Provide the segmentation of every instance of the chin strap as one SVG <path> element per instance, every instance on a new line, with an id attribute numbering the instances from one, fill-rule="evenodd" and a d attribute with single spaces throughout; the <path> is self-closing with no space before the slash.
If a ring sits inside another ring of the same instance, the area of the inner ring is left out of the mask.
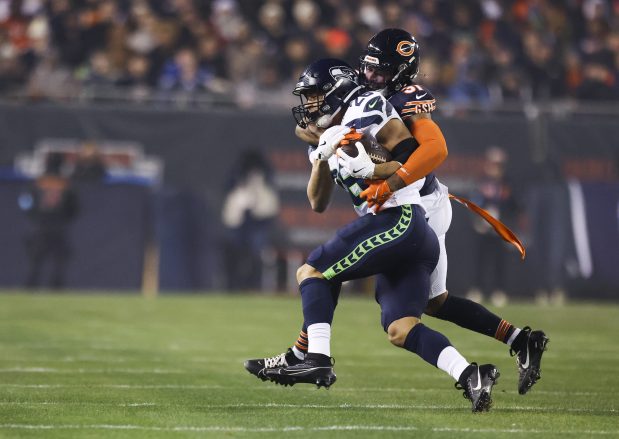
<path id="1" fill-rule="evenodd" d="M 499 220 L 495 218 L 485 210 L 468 199 L 449 194 L 449 198 L 454 200 L 463 205 L 480 216 L 493 227 L 497 234 L 504 240 L 515 246 L 521 254 L 521 259 L 524 260 L 526 256 L 526 250 L 522 243 L 516 235 L 504 224 Z"/>

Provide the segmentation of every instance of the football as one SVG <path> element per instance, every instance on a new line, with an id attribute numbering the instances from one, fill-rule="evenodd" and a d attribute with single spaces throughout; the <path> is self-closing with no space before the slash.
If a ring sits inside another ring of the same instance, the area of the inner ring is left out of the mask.
<path id="1" fill-rule="evenodd" d="M 390 152 L 379 144 L 376 140 L 369 136 L 367 136 L 360 132 L 356 131 L 346 135 L 346 137 L 340 142 L 339 147 L 344 152 L 351 157 L 355 157 L 359 154 L 356 145 L 355 147 L 356 142 L 361 142 L 373 163 L 378 164 L 385 163 L 392 160 Z"/>

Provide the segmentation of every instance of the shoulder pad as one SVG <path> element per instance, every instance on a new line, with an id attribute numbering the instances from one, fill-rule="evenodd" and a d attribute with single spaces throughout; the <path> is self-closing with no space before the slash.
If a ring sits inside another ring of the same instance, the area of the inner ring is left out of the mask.
<path id="1" fill-rule="evenodd" d="M 414 84 L 404 88 L 390 97 L 389 101 L 394 107 L 398 113 L 402 118 L 416 114 L 423 113 L 432 113 L 436 108 L 436 100 L 430 91 L 426 88 L 418 84 Z"/>
<path id="2" fill-rule="evenodd" d="M 351 102 L 343 117 L 342 124 L 353 127 L 359 130 L 366 128 L 371 125 L 379 126 L 391 118 L 399 118 L 394 108 L 380 92 L 370 91 L 360 95 Z"/>
<path id="3" fill-rule="evenodd" d="M 370 106 L 367 111 L 379 111 L 383 109 L 384 104 L 386 100 L 380 92 L 376 91 L 366 91 L 359 95 L 351 102 L 351 106 L 359 106 L 366 107 Z"/>

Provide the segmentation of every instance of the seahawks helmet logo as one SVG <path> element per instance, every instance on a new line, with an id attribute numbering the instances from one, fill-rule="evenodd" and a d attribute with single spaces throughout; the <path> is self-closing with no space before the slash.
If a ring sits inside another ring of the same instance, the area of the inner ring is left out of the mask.
<path id="1" fill-rule="evenodd" d="M 350 68 L 346 66 L 336 66 L 330 68 L 329 72 L 332 77 L 337 81 L 339 79 L 343 77 L 348 79 L 352 81 L 356 81 L 356 73 Z"/>

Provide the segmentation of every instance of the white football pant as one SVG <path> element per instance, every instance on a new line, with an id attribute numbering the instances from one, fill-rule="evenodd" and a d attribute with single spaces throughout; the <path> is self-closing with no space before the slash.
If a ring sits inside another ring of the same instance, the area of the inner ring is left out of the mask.
<path id="1" fill-rule="evenodd" d="M 452 209 L 447 187 L 438 181 L 439 188 L 432 193 L 421 198 L 421 204 L 425 210 L 429 225 L 434 231 L 438 238 L 440 249 L 440 253 L 438 263 L 431 275 L 431 287 L 429 297 L 431 299 L 447 291 L 446 286 L 447 268 L 448 264 L 445 241 L 447 232 L 450 226 L 452 218 Z"/>

